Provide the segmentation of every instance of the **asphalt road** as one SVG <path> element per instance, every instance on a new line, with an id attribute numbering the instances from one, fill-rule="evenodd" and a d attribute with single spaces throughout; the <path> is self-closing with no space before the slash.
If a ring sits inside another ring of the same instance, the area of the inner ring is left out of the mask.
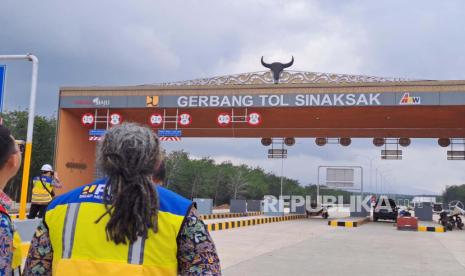
<path id="1" fill-rule="evenodd" d="M 329 227 L 323 219 L 310 219 L 267 224 L 250 227 L 212 232 L 211 234 L 216 244 L 220 257 L 224 275 L 391 275 L 465 275 L 465 231 L 455 231 L 444 233 L 398 231 L 389 223 L 369 223 L 356 228 Z"/>

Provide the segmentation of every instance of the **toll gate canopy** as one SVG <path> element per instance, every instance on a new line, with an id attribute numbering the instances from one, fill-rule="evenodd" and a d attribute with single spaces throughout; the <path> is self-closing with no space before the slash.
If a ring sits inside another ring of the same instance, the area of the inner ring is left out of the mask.
<path id="1" fill-rule="evenodd" d="M 441 146 L 449 146 L 454 138 L 465 138 L 465 80 L 451 81 L 415 80 L 352 75 L 289 71 L 282 72 L 279 84 L 274 84 L 271 71 L 257 72 L 187 81 L 152 85 L 101 87 L 62 87 L 60 91 L 56 155 L 56 167 L 67 186 L 63 192 L 77 186 L 92 182 L 95 175 L 95 153 L 96 143 L 109 127 L 125 122 L 136 122 L 150 126 L 165 141 L 177 141 L 185 137 L 255 137 L 259 138 L 272 137 L 311 137 L 328 139 L 339 138 L 375 138 L 383 144 L 390 139 L 429 138 L 438 138 Z"/>

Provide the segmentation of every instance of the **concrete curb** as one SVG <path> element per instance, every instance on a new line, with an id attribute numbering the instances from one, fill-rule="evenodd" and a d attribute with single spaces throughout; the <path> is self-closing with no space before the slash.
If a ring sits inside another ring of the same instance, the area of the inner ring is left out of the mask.
<path id="1" fill-rule="evenodd" d="M 261 215 L 264 213 L 262 212 L 248 212 L 246 213 L 222 213 L 206 215 L 200 215 L 200 218 L 203 220 L 217 219 L 228 218 L 239 217 L 256 216 Z"/>
<path id="2" fill-rule="evenodd" d="M 361 225 L 370 221 L 370 218 L 368 217 L 366 218 L 364 218 L 352 221 L 340 221 L 334 220 L 328 221 L 328 226 L 337 227 L 343 227 L 350 228 L 357 227 Z"/>
<path id="3" fill-rule="evenodd" d="M 423 232 L 445 232 L 445 228 L 442 226 L 420 226 L 422 225 L 418 226 L 418 231 Z"/>
<path id="4" fill-rule="evenodd" d="M 225 222 L 211 223 L 207 224 L 208 231 L 214 231 L 230 229 L 235 228 L 240 228 L 249 226 L 253 226 L 261 224 L 271 223 L 285 221 L 307 218 L 305 215 L 287 215 L 289 216 L 273 217 L 257 218 L 253 219 L 234 221 Z"/>

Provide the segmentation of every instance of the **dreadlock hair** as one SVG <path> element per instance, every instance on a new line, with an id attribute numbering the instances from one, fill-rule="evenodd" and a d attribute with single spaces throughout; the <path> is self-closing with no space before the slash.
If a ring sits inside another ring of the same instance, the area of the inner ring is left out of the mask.
<path id="1" fill-rule="evenodd" d="M 106 211 L 95 223 L 99 222 L 105 215 L 109 214 L 110 218 L 106 226 L 107 239 L 111 240 L 117 244 L 131 242 L 135 242 L 139 236 L 146 238 L 150 228 L 156 233 L 158 229 L 157 221 L 159 206 L 159 200 L 156 189 L 151 180 L 154 167 L 160 157 L 159 140 L 150 129 L 134 123 L 124 123 L 108 130 L 97 151 L 97 166 L 107 175 L 108 179 L 104 194 L 104 204 Z"/>
<path id="2" fill-rule="evenodd" d="M 11 133 L 9 129 L 4 126 L 0 125 L 0 170 L 4 167 L 10 156 L 16 152 L 15 143 L 12 137 L 11 138 Z"/>

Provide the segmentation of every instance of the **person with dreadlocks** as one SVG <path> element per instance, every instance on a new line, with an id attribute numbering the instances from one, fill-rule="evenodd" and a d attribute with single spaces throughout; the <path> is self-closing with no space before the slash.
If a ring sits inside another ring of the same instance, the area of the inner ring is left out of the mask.
<path id="1" fill-rule="evenodd" d="M 25 267 L 24 275 L 173 275 L 221 275 L 219 259 L 213 242 L 204 224 L 198 217 L 193 203 L 177 194 L 153 182 L 152 177 L 161 160 L 159 141 L 150 129 L 133 123 L 125 123 L 108 130 L 97 150 L 97 165 L 107 177 L 57 197 L 49 204 L 43 221 L 39 226 L 32 240 Z"/>

